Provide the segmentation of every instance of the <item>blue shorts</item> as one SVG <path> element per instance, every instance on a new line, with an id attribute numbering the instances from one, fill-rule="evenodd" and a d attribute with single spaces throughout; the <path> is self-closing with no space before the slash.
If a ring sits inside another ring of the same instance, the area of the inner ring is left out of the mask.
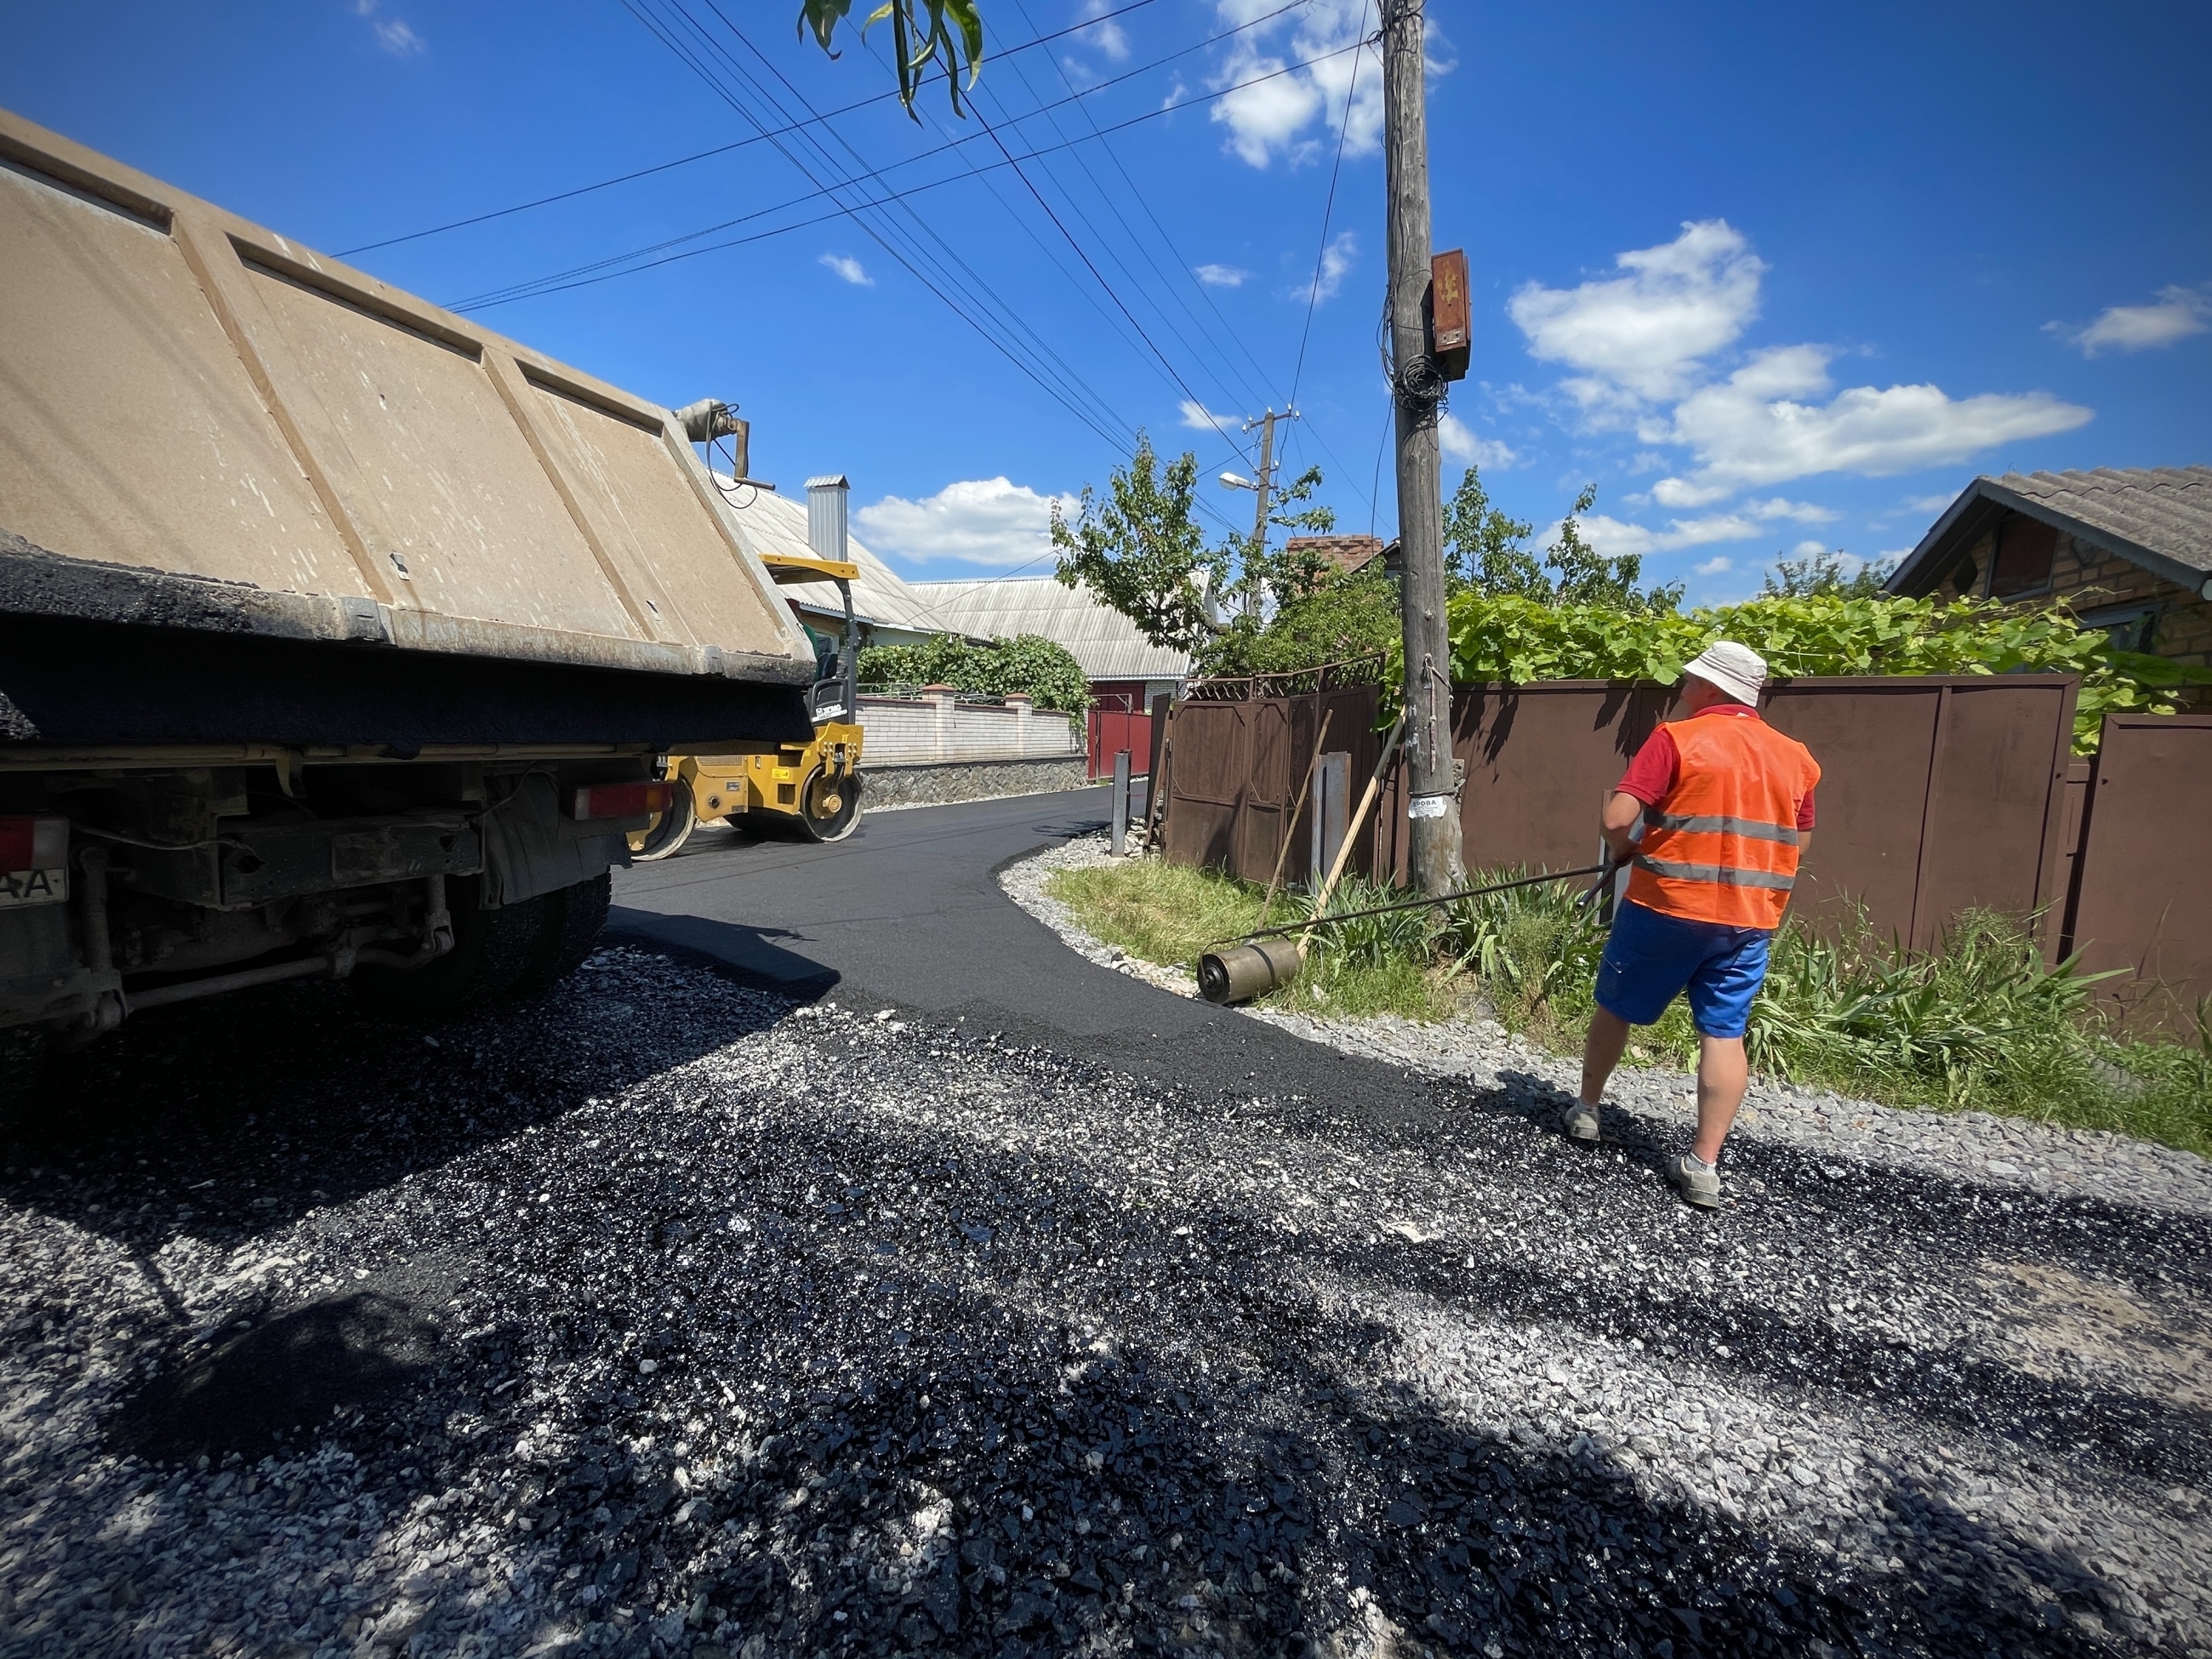
<path id="1" fill-rule="evenodd" d="M 1770 931 L 1671 917 L 1632 902 L 1622 902 L 1615 915 L 1598 971 L 1595 994 L 1597 1005 L 1633 1025 L 1654 1024 L 1677 994 L 1686 991 L 1695 1027 L 1702 1036 L 1740 1039 L 1746 1032 L 1751 1004 L 1765 975 L 1771 934 Z"/>

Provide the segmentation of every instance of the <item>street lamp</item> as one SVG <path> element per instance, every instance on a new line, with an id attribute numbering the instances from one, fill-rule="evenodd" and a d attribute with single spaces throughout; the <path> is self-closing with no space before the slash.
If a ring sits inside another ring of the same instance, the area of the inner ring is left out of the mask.
<path id="1" fill-rule="evenodd" d="M 1250 490 L 1260 489 L 1260 485 L 1233 472 L 1224 471 L 1218 475 L 1218 479 L 1223 487 Z"/>

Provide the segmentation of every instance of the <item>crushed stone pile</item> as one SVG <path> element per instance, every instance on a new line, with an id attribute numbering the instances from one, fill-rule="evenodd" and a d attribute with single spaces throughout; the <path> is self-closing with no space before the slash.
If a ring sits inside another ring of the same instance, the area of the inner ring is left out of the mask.
<path id="1" fill-rule="evenodd" d="M 146 1018 L 57 1070 L 54 1111 L 0 1150 L 0 1653 L 26 1656 L 687 1655 L 1189 1653 L 1355 1655 L 2212 1653 L 2209 1234 L 2203 1206 L 2100 1186 L 1843 1155 L 1787 1135 L 1747 1134 L 1733 1163 L 1741 1201 L 1708 1218 L 1666 1196 L 1652 1172 L 1673 1127 L 1657 1119 L 1592 1153 L 1549 1133 L 1547 1077 L 1435 1073 L 1421 1117 L 1365 1111 L 1358 1058 L 1327 1091 L 1200 1094 L 875 1006 L 798 1006 L 664 956 L 617 947 L 538 1000 L 423 1032 L 368 1015 L 340 987 L 301 986 Z"/>

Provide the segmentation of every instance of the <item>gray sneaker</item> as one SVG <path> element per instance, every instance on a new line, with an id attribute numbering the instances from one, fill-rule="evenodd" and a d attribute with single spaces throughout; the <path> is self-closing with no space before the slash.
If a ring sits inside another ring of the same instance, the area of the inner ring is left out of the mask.
<path id="1" fill-rule="evenodd" d="M 1698 1208 L 1717 1209 L 1721 1203 L 1721 1182 L 1717 1169 L 1700 1168 L 1693 1164 L 1687 1154 L 1681 1154 L 1670 1158 L 1665 1167 L 1668 1178 L 1686 1201 Z"/>
<path id="2" fill-rule="evenodd" d="M 1570 1139 L 1593 1144 L 1601 1138 L 1601 1121 L 1596 1109 L 1577 1101 L 1565 1114 L 1563 1123 L 1564 1131 Z"/>

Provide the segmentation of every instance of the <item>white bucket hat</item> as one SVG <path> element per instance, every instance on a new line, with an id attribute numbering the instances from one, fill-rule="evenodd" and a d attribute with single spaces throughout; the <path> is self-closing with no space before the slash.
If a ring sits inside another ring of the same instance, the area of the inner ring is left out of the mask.
<path id="1" fill-rule="evenodd" d="M 1756 707 L 1769 672 L 1765 659 L 1747 647 L 1729 641 L 1717 641 L 1685 666 L 1684 672 L 1707 681 L 1738 702 Z"/>

